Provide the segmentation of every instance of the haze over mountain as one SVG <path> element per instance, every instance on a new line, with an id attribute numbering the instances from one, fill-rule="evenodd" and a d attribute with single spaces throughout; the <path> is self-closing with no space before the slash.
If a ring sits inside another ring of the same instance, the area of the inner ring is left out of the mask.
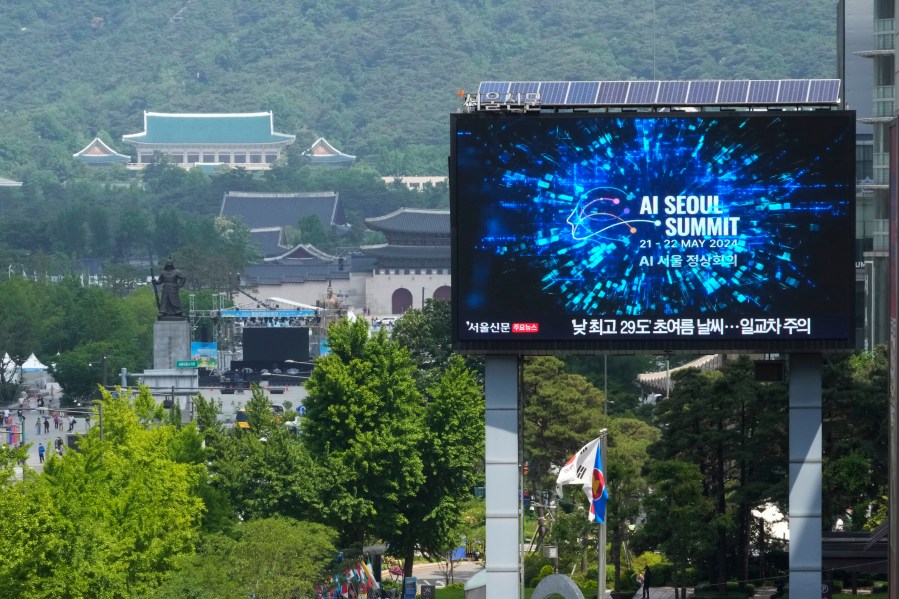
<path id="1" fill-rule="evenodd" d="M 276 130 L 298 135 L 297 146 L 307 147 L 320 135 L 386 174 L 431 174 L 444 172 L 448 143 L 448 114 L 459 107 L 458 89 L 473 90 L 481 80 L 778 78 L 835 76 L 835 9 L 834 1 L 712 0 L 557 1 L 550 4 L 533 0 L 396 0 L 272 0 L 258 3 L 234 0 L 97 0 L 71 3 L 52 0 L 2 0 L 0 28 L 0 175 L 22 178 L 31 169 L 50 170 L 65 179 L 71 155 L 99 132 L 122 152 L 121 135 L 142 130 L 142 112 L 274 110 Z"/>

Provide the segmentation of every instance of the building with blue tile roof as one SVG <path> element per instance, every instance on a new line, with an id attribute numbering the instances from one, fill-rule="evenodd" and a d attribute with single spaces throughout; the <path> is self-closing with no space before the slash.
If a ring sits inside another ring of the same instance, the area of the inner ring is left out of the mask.
<path id="1" fill-rule="evenodd" d="M 144 111 L 144 132 L 124 135 L 121 141 L 134 147 L 138 158 L 128 168 L 141 169 L 154 161 L 154 155 L 158 153 L 166 156 L 175 164 L 185 168 L 207 165 L 218 165 L 244 168 L 248 170 L 267 170 L 278 160 L 285 148 L 295 142 L 295 136 L 274 131 L 272 112 L 240 113 L 161 113 Z"/>

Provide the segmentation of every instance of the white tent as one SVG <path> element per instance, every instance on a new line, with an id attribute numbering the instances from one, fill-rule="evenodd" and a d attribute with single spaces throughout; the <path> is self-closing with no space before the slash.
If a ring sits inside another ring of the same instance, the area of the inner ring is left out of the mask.
<path id="1" fill-rule="evenodd" d="M 35 388 L 42 389 L 46 388 L 49 376 L 47 367 L 37 359 L 33 352 L 20 367 L 21 373 L 21 382 L 31 388 Z"/>
<path id="2" fill-rule="evenodd" d="M 47 366 L 40 362 L 36 357 L 33 352 L 21 366 L 22 372 L 32 372 L 45 371 L 47 370 Z"/>

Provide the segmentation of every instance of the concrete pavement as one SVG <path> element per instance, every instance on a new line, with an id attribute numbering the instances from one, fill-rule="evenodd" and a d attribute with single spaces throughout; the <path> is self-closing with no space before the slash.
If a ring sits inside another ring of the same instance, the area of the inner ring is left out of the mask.
<path id="1" fill-rule="evenodd" d="M 18 442 L 29 444 L 28 455 L 25 467 L 38 472 L 42 471 L 43 466 L 39 458 L 39 445 L 43 444 L 45 448 L 45 459 L 55 452 L 54 443 L 59 437 L 66 446 L 69 432 L 68 417 L 70 413 L 65 410 L 60 411 L 57 399 L 48 397 L 44 399 L 48 404 L 43 408 L 24 408 L 23 412 L 25 416 L 24 422 L 17 417 L 18 403 L 8 407 L 13 418 L 13 423 L 19 427 Z M 91 418 L 89 426 L 85 416 L 86 408 L 73 407 L 71 414 L 76 417 L 76 423 L 74 429 L 70 432 L 84 434 L 89 428 L 97 425 L 97 418 Z M 55 411 L 59 412 L 62 416 L 60 428 L 55 428 L 51 414 Z M 11 440 L 8 432 L 4 431 L 0 435 L 0 443 L 9 444 Z M 22 475 L 22 467 L 16 466 L 16 477 L 20 479 Z M 48 419 L 49 430 L 45 432 L 44 419 Z M 39 419 L 41 424 L 39 433 L 36 425 Z"/>

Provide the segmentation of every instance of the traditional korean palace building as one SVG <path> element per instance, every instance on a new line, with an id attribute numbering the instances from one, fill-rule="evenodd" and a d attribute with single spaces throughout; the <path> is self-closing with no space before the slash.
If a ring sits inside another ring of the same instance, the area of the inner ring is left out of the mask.
<path id="1" fill-rule="evenodd" d="M 273 116 L 271 112 L 248 113 L 166 113 L 144 112 L 144 132 L 124 135 L 121 141 L 135 147 L 138 159 L 128 167 L 138 170 L 153 162 L 154 153 L 158 152 L 167 156 L 176 164 L 184 168 L 218 165 L 244 168 L 248 170 L 267 170 L 277 161 L 284 149 L 295 141 L 295 136 L 275 132 L 273 126 Z"/>
<path id="2" fill-rule="evenodd" d="M 98 137 L 95 137 L 90 143 L 78 152 L 73 154 L 73 158 L 77 161 L 90 167 L 108 167 L 118 165 L 127 165 L 130 161 L 130 157 L 126 155 L 118 153 Z"/>
<path id="3" fill-rule="evenodd" d="M 356 156 L 345 154 L 337 149 L 325 139 L 320 137 L 307 149 L 301 154 L 311 165 L 334 166 L 350 166 L 355 160 Z"/>
<path id="4" fill-rule="evenodd" d="M 267 298 L 276 297 L 303 304 L 313 304 L 324 299 L 329 287 L 342 303 L 372 315 L 400 315 L 410 308 L 420 308 L 428 298 L 450 300 L 450 229 L 449 210 L 402 209 L 383 216 L 366 219 L 365 223 L 372 230 L 382 232 L 387 240 L 384 244 L 364 246 L 358 250 L 336 256 L 324 253 L 311 246 L 300 246 L 285 250 L 281 255 L 268 257 L 260 264 L 250 266 L 242 276 L 242 284 L 255 287 L 260 297 Z"/>
<path id="5" fill-rule="evenodd" d="M 385 235 L 387 242 L 379 245 L 363 246 L 359 249 L 375 263 L 366 284 L 366 299 L 374 314 L 401 314 L 410 308 L 420 308 L 427 298 L 450 300 L 450 216 L 448 210 L 433 210 L 401 208 L 387 215 L 365 219 L 366 226 Z"/>

